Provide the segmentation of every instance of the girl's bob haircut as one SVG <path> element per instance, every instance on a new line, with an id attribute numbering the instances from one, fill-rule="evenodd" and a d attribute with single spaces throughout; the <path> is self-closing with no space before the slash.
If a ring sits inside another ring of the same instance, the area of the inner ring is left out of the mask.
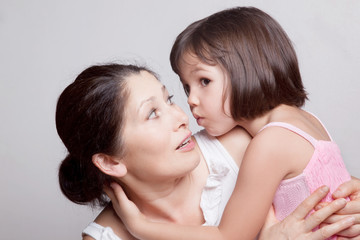
<path id="1" fill-rule="evenodd" d="M 297 57 L 291 42 L 283 29 L 274 19 L 264 12 L 256 8 L 250 7 L 239 7 L 225 10 L 214 14 L 191 24 L 177 37 L 171 51 L 170 58 L 172 69 L 181 77 L 180 63 L 185 53 L 195 54 L 202 62 L 212 65 L 219 64 L 226 72 L 230 81 L 230 103 L 231 115 L 235 120 L 250 119 L 260 116 L 279 105 L 284 104 L 299 107 L 303 106 L 307 98 L 307 94 L 303 86 L 299 69 Z"/>

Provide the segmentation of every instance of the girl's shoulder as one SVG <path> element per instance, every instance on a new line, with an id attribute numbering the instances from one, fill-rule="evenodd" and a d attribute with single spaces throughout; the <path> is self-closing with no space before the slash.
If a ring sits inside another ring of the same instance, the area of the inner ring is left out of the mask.
<path id="1" fill-rule="evenodd" d="M 283 172 L 286 173 L 285 178 L 296 176 L 301 173 L 308 163 L 314 152 L 314 146 L 305 138 L 286 128 L 280 127 L 268 127 L 256 135 L 251 142 L 249 146 L 249 150 L 254 155 L 259 156 L 261 160 L 271 159 L 271 163 L 283 167 Z"/>

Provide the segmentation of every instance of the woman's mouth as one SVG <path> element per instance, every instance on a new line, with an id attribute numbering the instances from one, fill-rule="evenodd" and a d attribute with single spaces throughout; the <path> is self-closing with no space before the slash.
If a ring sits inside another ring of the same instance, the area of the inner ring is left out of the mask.
<path id="1" fill-rule="evenodd" d="M 190 136 L 184 140 L 176 149 L 177 150 L 189 144 L 190 140 L 191 140 L 191 136 Z"/>
<path id="2" fill-rule="evenodd" d="M 193 149 L 195 145 L 194 141 L 192 141 L 191 136 L 191 135 L 185 139 L 176 149 L 177 150 L 182 150 L 184 151 L 191 150 Z"/>

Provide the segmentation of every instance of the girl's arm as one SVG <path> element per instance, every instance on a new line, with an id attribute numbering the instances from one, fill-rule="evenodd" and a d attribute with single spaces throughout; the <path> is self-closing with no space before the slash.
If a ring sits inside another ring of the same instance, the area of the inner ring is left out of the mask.
<path id="1" fill-rule="evenodd" d="M 291 141 L 285 137 L 281 137 L 279 141 L 273 141 L 274 137 L 268 134 L 270 138 L 254 138 L 247 149 L 240 171 L 235 189 L 226 208 L 221 222 L 219 228 L 213 227 L 203 227 L 183 226 L 172 224 L 149 223 L 144 217 L 138 218 L 133 215 L 123 216 L 127 210 L 120 214 L 127 222 L 129 230 L 137 237 L 141 239 L 245 239 L 254 239 L 262 226 L 265 220 L 267 212 L 271 205 L 274 194 L 280 181 L 288 174 L 291 167 L 291 160 L 295 156 L 302 156 L 303 154 L 301 147 L 295 151 Z"/>
<path id="2" fill-rule="evenodd" d="M 311 231 L 328 217 L 336 212 L 340 209 L 344 209 L 344 202 L 336 202 L 334 201 L 308 217 L 308 215 L 321 199 L 325 197 L 328 192 L 328 188 L 322 187 L 318 189 L 301 203 L 294 211 L 281 222 L 276 219 L 273 208 L 270 210 L 266 221 L 259 236 L 258 240 L 271 240 L 294 239 L 298 240 L 307 239 L 326 239 L 352 226 L 354 222 L 354 216 L 343 218 L 319 229 L 315 231 Z"/>
<path id="3" fill-rule="evenodd" d="M 285 137 L 281 137 L 278 141 L 274 141 L 274 136 L 271 134 L 263 134 L 267 137 L 255 137 L 251 142 L 246 151 L 234 191 L 226 208 L 219 227 L 198 227 L 182 226 L 171 224 L 148 223 L 144 217 L 140 218 L 138 221 L 134 221 L 132 216 L 125 216 L 125 220 L 129 220 L 128 225 L 131 232 L 137 237 L 145 239 L 254 239 L 264 223 L 269 208 L 270 208 L 274 194 L 280 182 L 289 172 L 291 160 L 295 156 L 304 154 L 301 150 L 294 151 L 290 141 Z"/>
<path id="4" fill-rule="evenodd" d="M 322 221 L 344 206 L 341 202 L 335 203 L 325 206 L 320 210 L 313 213 L 310 217 L 306 218 L 309 213 L 321 200 L 328 192 L 328 188 L 320 188 L 311 195 L 300 204 L 296 210 L 281 222 L 278 222 L 275 217 L 273 211 L 270 211 L 266 223 L 263 228 L 259 237 L 259 240 L 283 240 L 287 239 L 300 240 L 305 239 L 322 240 L 326 239 L 340 231 L 347 228 L 353 224 L 352 219 L 348 217 L 334 223 L 328 225 L 314 232 L 311 230 L 319 225 Z M 107 189 L 105 190 L 112 202 L 114 208 L 119 216 L 124 219 L 127 218 L 125 222 L 126 226 L 133 229 L 134 237 L 136 231 L 140 230 L 135 228 L 145 223 L 146 225 L 152 223 L 146 222 L 145 218 L 131 201 L 129 201 L 121 188 L 117 183 L 111 184 L 112 189 Z M 166 239 L 165 235 L 174 234 L 170 224 L 154 224 L 153 226 L 159 230 L 159 236 L 152 236 L 156 239 Z M 355 192 L 358 187 L 360 190 L 360 182 L 354 183 L 350 182 L 343 184 L 343 185 L 347 192 Z M 141 234 L 136 236 L 136 237 L 141 239 Z M 176 233 L 179 226 L 176 224 Z"/>
<path id="5" fill-rule="evenodd" d="M 183 239 L 190 239 L 187 237 L 201 233 L 195 239 L 221 239 L 221 236 L 219 234 L 218 228 L 214 227 L 185 226 L 176 224 L 166 223 L 160 223 L 148 221 L 146 217 L 142 214 L 134 203 L 128 199 L 126 195 L 119 184 L 114 182 L 110 184 L 110 188 L 105 187 L 104 190 L 111 200 L 114 209 L 123 222 L 126 227 L 131 234 L 138 239 L 154 240 Z M 208 230 L 213 231 L 214 235 L 212 237 L 208 238 Z M 181 233 L 181 231 L 187 231 L 183 236 Z M 202 230 L 204 234 L 201 234 Z"/>
<path id="6" fill-rule="evenodd" d="M 328 192 L 321 189 L 320 188 L 301 203 L 295 211 L 281 222 L 277 221 L 273 213 L 268 216 L 267 221 L 262 230 L 259 240 L 273 240 L 292 239 L 297 240 L 306 239 L 323 240 L 352 225 L 352 219 L 348 217 L 324 227 L 314 232 L 311 230 L 314 228 L 324 219 L 325 219 L 342 207 L 342 204 L 332 204 L 322 207 L 320 210 L 313 213 L 312 217 L 305 218 L 308 214 L 327 193 Z M 128 217 L 126 225 L 131 224 L 133 228 L 141 224 L 144 218 L 133 203 L 129 201 L 119 185 L 113 182 L 110 189 L 105 190 L 112 202 L 114 208 L 119 216 L 122 218 Z M 343 197 L 354 195 L 360 190 L 360 181 L 356 180 L 352 180 L 343 184 L 338 188 L 342 190 Z M 360 202 L 355 202 L 350 209 L 346 206 L 348 213 L 358 215 L 360 209 Z M 360 234 L 360 229 L 355 229 L 353 236 Z M 157 227 L 161 228 L 161 224 Z M 163 231 L 163 227 L 159 233 Z"/>

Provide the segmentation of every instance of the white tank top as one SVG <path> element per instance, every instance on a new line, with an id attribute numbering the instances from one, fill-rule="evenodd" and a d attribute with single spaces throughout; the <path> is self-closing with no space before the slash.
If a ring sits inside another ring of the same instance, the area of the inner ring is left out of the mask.
<path id="1" fill-rule="evenodd" d="M 209 226 L 218 226 L 220 222 L 224 209 L 234 189 L 239 169 L 232 157 L 215 137 L 208 135 L 205 130 L 202 130 L 197 133 L 194 136 L 206 162 L 209 169 L 209 175 L 201 196 L 200 206 L 203 212 L 205 223 L 202 225 Z M 122 240 L 117 236 L 116 236 L 110 227 L 104 227 L 92 221 L 84 230 L 83 233 L 92 237 L 97 240 Z"/>

